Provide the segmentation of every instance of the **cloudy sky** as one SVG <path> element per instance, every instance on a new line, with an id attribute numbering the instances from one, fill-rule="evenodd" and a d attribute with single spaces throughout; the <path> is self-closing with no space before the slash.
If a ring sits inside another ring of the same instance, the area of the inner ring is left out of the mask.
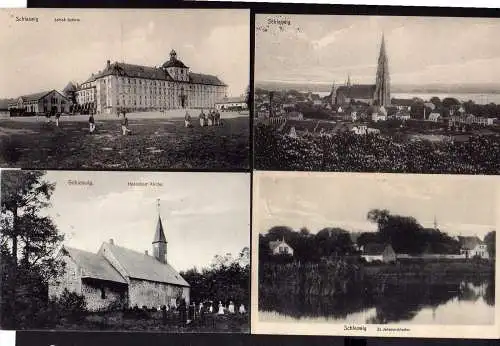
<path id="1" fill-rule="evenodd" d="M 144 253 L 145 250 L 152 251 L 152 242 L 158 218 L 157 199 L 160 198 L 160 211 L 168 243 L 167 257 L 169 262 L 178 270 L 208 266 L 216 254 L 223 255 L 229 252 L 236 256 L 244 246 L 249 246 L 250 231 L 249 222 L 249 175 L 236 173 L 189 173 L 75 172 L 49 171 L 46 177 L 48 181 L 56 182 L 56 188 L 52 198 L 52 207 L 48 210 L 59 230 L 66 235 L 66 245 L 97 253 L 102 242 L 114 239 L 115 244 Z M 149 182 L 162 183 L 162 187 L 129 187 L 128 182 Z M 92 186 L 82 185 L 68 185 L 68 179 L 94 182 Z"/>
<path id="2" fill-rule="evenodd" d="M 424 226 L 432 228 L 435 216 L 440 229 L 454 235 L 477 235 L 482 238 L 485 234 L 494 229 L 500 220 L 500 181 L 498 177 L 470 176 L 378 174 L 357 174 L 289 173 L 285 174 L 273 173 L 261 174 L 254 175 L 255 197 L 254 208 L 257 212 L 255 219 L 255 225 L 260 233 L 266 233 L 269 228 L 278 225 L 289 226 L 297 230 L 304 226 L 315 232 L 325 227 L 341 227 L 351 231 L 376 231 L 376 226 L 366 220 L 367 212 L 373 208 L 387 209 L 394 214 L 413 216 Z"/>
<path id="3" fill-rule="evenodd" d="M 0 10 L 0 77 L 0 98 L 12 97 L 50 89 L 63 89 L 70 79 L 80 83 L 87 79 L 91 74 L 103 69 L 107 60 L 154 66 L 158 66 L 168 60 L 171 49 L 176 49 L 179 58 L 194 72 L 216 75 L 229 85 L 228 94 L 235 96 L 241 95 L 249 83 L 249 12 L 245 10 L 170 9 L 160 10 L 45 10 Z M 15 17 L 39 17 L 39 22 L 16 22 Z M 55 22 L 55 17 L 67 17 L 78 18 L 80 22 Z"/>
<path id="4" fill-rule="evenodd" d="M 497 82 L 500 75 L 500 41 L 497 36 L 500 31 L 500 20 L 495 18 L 390 17 L 372 16 L 294 15 L 256 15 L 256 38 L 255 81 L 271 81 L 344 83 L 349 72 L 353 83 L 374 83 L 377 60 L 382 34 L 385 34 L 391 80 L 395 84 L 453 83 L 488 83 Z M 273 21 L 290 21 L 283 25 L 269 23 Z"/>

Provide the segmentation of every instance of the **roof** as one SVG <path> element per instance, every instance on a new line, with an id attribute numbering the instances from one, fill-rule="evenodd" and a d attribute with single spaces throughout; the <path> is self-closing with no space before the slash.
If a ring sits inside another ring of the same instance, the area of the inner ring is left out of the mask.
<path id="1" fill-rule="evenodd" d="M 384 251 L 388 245 L 384 244 L 371 243 L 364 246 L 363 251 L 363 255 L 381 255 Z"/>
<path id="2" fill-rule="evenodd" d="M 153 243 L 160 242 L 165 242 L 166 244 L 166 239 L 162 223 L 160 216 L 159 215 L 158 220 L 155 235 L 153 241 Z"/>
<path id="3" fill-rule="evenodd" d="M 269 242 L 269 246 L 272 251 L 274 251 L 279 245 L 284 244 L 290 247 L 284 240 L 279 240 L 275 241 L 271 241 Z"/>
<path id="4" fill-rule="evenodd" d="M 220 101 L 216 102 L 216 104 L 233 103 L 246 103 L 246 102 L 245 98 L 240 96 L 241 97 L 227 97 L 223 99 Z"/>
<path id="5" fill-rule="evenodd" d="M 222 86 L 226 86 L 227 85 L 223 82 L 216 76 L 206 74 L 194 73 L 190 72 L 189 75 L 189 79 L 191 83 L 201 84 L 214 85 Z"/>
<path id="6" fill-rule="evenodd" d="M 105 243 L 106 246 L 127 273 L 129 277 L 133 278 L 163 283 L 167 283 L 176 285 L 189 287 L 190 286 L 174 268 L 169 264 L 158 261 L 155 257 L 141 253 L 122 247 L 108 243 Z"/>
<path id="7" fill-rule="evenodd" d="M 174 67 L 183 68 L 187 68 L 187 66 L 181 61 L 177 59 L 171 59 L 167 61 L 161 66 L 164 68 Z"/>
<path id="8" fill-rule="evenodd" d="M 94 78 L 98 78 L 109 75 L 115 75 L 131 77 L 152 79 L 165 80 L 173 80 L 169 74 L 164 70 L 159 68 L 132 64 L 115 62 L 111 64 L 103 71 L 94 76 Z"/>
<path id="9" fill-rule="evenodd" d="M 113 268 L 109 262 L 101 255 L 77 249 L 65 246 L 62 248 L 77 264 L 82 270 L 82 276 L 84 277 L 122 283 L 126 283 L 126 280 L 121 276 L 117 270 Z"/>
<path id="10" fill-rule="evenodd" d="M 31 94 L 20 96 L 23 100 L 23 102 L 26 101 L 36 101 L 44 97 L 54 91 L 56 90 L 50 90 L 48 91 L 44 91 L 32 94 Z"/>
<path id="11" fill-rule="evenodd" d="M 361 85 L 343 86 L 338 87 L 337 91 L 337 95 L 342 94 L 346 97 L 350 98 L 365 99 L 371 99 L 374 97 L 375 89 L 376 85 L 363 85 L 359 84 Z"/>
<path id="12" fill-rule="evenodd" d="M 484 243 L 476 236 L 467 236 L 465 237 L 459 237 L 459 240 L 462 248 L 468 250 L 472 250 L 478 245 L 480 245 Z"/>
<path id="13" fill-rule="evenodd" d="M 115 62 L 111 64 L 104 70 L 90 76 L 83 84 L 94 81 L 99 78 L 110 75 L 116 75 L 129 77 L 173 81 L 173 79 L 167 71 L 161 68 L 132 64 Z M 189 72 L 189 83 L 212 85 L 227 86 L 218 77 L 211 75 L 195 73 Z"/>

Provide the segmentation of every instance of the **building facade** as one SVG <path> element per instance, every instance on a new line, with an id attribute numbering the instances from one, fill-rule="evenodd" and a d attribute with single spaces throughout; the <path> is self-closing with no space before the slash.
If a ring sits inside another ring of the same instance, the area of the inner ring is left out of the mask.
<path id="1" fill-rule="evenodd" d="M 188 66 L 178 59 L 176 53 L 173 49 L 170 54 L 170 59 L 159 67 L 152 67 L 116 62 L 112 63 L 108 60 L 104 69 L 94 74 L 87 80 L 77 87 L 76 100 L 81 109 L 92 112 L 109 114 L 118 112 L 124 109 L 128 111 L 160 111 L 179 108 L 214 108 L 216 103 L 227 97 L 227 85 L 216 76 L 191 72 Z"/>
<path id="2" fill-rule="evenodd" d="M 8 108 L 13 111 L 29 114 L 36 114 L 53 112 L 64 113 L 68 112 L 70 103 L 67 98 L 56 90 L 51 90 L 33 94 L 21 96 L 9 103 Z"/>
<path id="3" fill-rule="evenodd" d="M 89 252 L 64 246 L 59 253 L 59 258 L 66 264 L 63 275 L 49 284 L 49 297 L 59 297 L 66 290 L 83 295 L 87 304 L 87 308 L 92 311 L 103 310 L 112 306 L 157 308 L 161 306 L 176 306 L 182 298 L 189 304 L 190 296 L 190 286 L 182 277 L 167 261 L 167 243 L 162 224 L 159 217 L 153 243 L 153 252 L 150 256 L 147 251 L 143 254 L 136 251 L 115 245 L 113 240 L 103 243 L 97 253 Z"/>
<path id="4" fill-rule="evenodd" d="M 284 239 L 280 240 L 274 241 L 269 242 L 269 247 L 273 255 L 284 255 L 293 256 L 294 252 L 293 248 L 287 243 L 286 243 Z"/>
<path id="5" fill-rule="evenodd" d="M 239 110 L 247 110 L 248 106 L 246 101 L 244 97 L 231 97 L 229 98 L 225 98 L 215 103 L 215 108 L 218 110 L 222 111 Z"/>
<path id="6" fill-rule="evenodd" d="M 390 89 L 390 78 L 388 61 L 388 57 L 386 52 L 384 35 L 382 37 L 378 61 L 375 79 L 375 84 L 351 84 L 349 77 L 345 85 L 336 86 L 334 82 L 330 95 L 330 102 L 334 105 L 340 105 L 361 102 L 371 105 L 383 106 L 386 107 L 391 104 Z"/>

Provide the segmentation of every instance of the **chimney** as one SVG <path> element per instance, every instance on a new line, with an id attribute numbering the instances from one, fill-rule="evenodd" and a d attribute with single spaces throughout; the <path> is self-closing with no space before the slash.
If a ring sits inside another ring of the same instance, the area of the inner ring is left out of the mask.
<path id="1" fill-rule="evenodd" d="M 107 68 L 111 67 L 110 66 L 110 60 L 107 60 Z"/>
<path id="2" fill-rule="evenodd" d="M 114 245 L 114 240 L 111 238 L 110 237 L 109 242 L 111 245 Z"/>
<path id="3" fill-rule="evenodd" d="M 148 256 L 149 256 L 148 251 L 149 250 L 145 250 L 145 255 Z"/>

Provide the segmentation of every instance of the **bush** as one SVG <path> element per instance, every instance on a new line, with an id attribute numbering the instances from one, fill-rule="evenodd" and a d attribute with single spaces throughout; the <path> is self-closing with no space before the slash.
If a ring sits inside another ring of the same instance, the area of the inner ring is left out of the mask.
<path id="1" fill-rule="evenodd" d="M 55 298 L 49 303 L 56 311 L 60 317 L 65 317 L 69 319 L 78 319 L 82 318 L 87 311 L 87 307 L 85 297 L 74 292 L 70 292 L 69 290 L 65 289 L 60 297 Z"/>

